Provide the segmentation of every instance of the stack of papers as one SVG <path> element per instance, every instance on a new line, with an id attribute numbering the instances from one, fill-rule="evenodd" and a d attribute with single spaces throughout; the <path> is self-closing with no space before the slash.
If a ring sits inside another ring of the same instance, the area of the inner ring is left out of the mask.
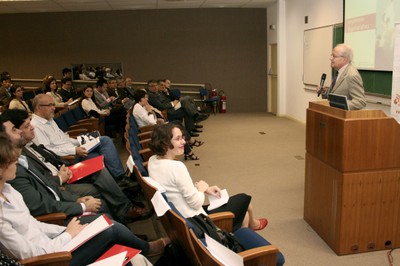
<path id="1" fill-rule="evenodd" d="M 107 216 L 103 215 L 97 218 L 97 219 L 93 221 L 80 231 L 78 235 L 77 235 L 68 243 L 62 248 L 62 251 L 68 251 L 72 252 L 73 251 L 79 247 L 98 234 L 102 232 L 107 229 L 113 225 L 112 221 L 111 221 Z"/>
<path id="2" fill-rule="evenodd" d="M 100 135 L 99 131 L 94 131 L 89 133 L 83 134 L 77 137 L 77 139 L 79 142 L 81 147 L 83 147 L 89 152 L 90 152 L 100 145 Z"/>
<path id="3" fill-rule="evenodd" d="M 213 210 L 225 204 L 229 201 L 229 197 L 228 193 L 226 189 L 224 189 L 220 191 L 221 197 L 219 198 L 209 195 L 208 194 L 209 205 L 207 209 L 209 211 Z"/>

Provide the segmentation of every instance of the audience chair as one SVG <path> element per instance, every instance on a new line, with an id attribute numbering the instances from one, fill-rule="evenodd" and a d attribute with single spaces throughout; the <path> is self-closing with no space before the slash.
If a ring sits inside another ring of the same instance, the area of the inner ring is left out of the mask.
<path id="1" fill-rule="evenodd" d="M 142 140 L 143 139 L 149 139 L 151 136 L 152 130 L 154 126 L 146 126 L 140 129 L 139 131 L 139 128 L 135 119 L 133 115 L 132 116 L 133 107 L 128 110 L 126 118 L 126 124 L 130 124 L 130 128 L 134 133 L 137 136 Z"/>
<path id="2" fill-rule="evenodd" d="M 87 118 L 87 115 L 80 104 L 77 104 L 77 106 L 71 109 L 73 115 L 77 121 L 90 121 L 91 124 L 92 122 L 95 128 L 97 127 L 97 130 L 99 130 L 100 134 L 103 135 L 105 134 L 105 121 L 104 117 L 94 118 Z"/>
<path id="3" fill-rule="evenodd" d="M 200 94 L 201 100 L 203 104 L 203 108 L 206 109 L 207 109 L 208 106 L 211 106 L 213 110 L 214 115 L 216 115 L 218 106 L 219 98 L 218 96 L 214 97 L 209 97 L 209 92 L 207 89 L 203 88 L 200 89 Z"/>
<path id="4" fill-rule="evenodd" d="M 169 238 L 175 243 L 182 247 L 184 251 L 188 256 L 191 261 L 191 265 L 209 265 L 203 263 L 198 257 L 193 245 L 189 237 L 189 233 L 188 228 L 186 221 L 179 213 L 179 212 L 172 203 L 169 203 L 171 210 L 167 211 L 167 213 L 160 217 L 161 224 L 162 224 Z M 154 195 L 156 193 L 157 189 L 146 181 L 136 167 L 134 167 L 134 172 L 147 200 L 151 205 L 151 199 Z M 211 214 L 210 217 L 220 228 L 224 228 L 226 224 L 228 228 L 232 228 L 232 221 L 234 217 L 233 213 L 227 212 Z M 226 218 L 226 221 L 222 220 Z"/>
<path id="5" fill-rule="evenodd" d="M 61 115 L 59 116 L 54 118 L 54 120 L 60 129 L 68 134 L 70 137 L 75 138 L 81 134 L 89 132 L 87 128 L 76 128 L 70 129 L 70 128 L 63 115 Z"/>
<path id="6" fill-rule="evenodd" d="M 124 135 L 125 134 L 129 134 L 127 136 L 131 142 L 132 141 L 133 141 L 137 148 L 139 150 L 143 149 L 148 148 L 148 144 L 150 143 L 150 138 L 151 136 L 149 134 L 149 138 L 145 139 L 144 138 L 140 139 L 137 135 L 137 131 L 131 126 L 131 123 L 129 115 L 127 115 L 127 116 Z M 124 139 L 128 140 L 127 138 Z"/>
<path id="7" fill-rule="evenodd" d="M 139 169 L 143 176 L 148 176 L 148 173 L 146 169 L 147 167 L 147 162 L 143 162 L 143 157 L 140 155 L 139 150 L 135 145 L 134 142 L 133 137 L 136 133 L 131 132 L 128 126 L 126 126 L 126 129 L 124 133 L 125 143 L 125 145 L 126 149 L 131 156 L 135 164 Z M 146 149 L 145 152 L 151 153 L 150 149 Z M 150 155 L 149 153 L 148 158 Z"/>
<path id="8" fill-rule="evenodd" d="M 245 265 L 248 266 L 264 265 L 269 266 L 276 266 L 277 255 L 279 250 L 251 229 L 247 228 L 241 228 L 234 232 L 238 241 L 245 247 L 245 251 L 237 253 L 244 258 Z M 179 234 L 181 234 L 182 238 L 188 238 L 194 251 L 197 255 L 198 263 L 205 265 L 222 265 L 217 259 L 213 258 L 206 248 L 204 246 L 200 239 L 195 236 L 191 236 L 189 232 L 191 228 L 191 224 L 181 216 L 179 212 L 173 204 L 169 202 L 171 209 L 166 214 L 173 228 L 179 228 Z M 227 230 L 218 224 L 218 221 L 214 221 L 213 215 L 209 215 L 209 216 L 217 226 L 224 230 L 231 232 L 231 231 Z M 213 259 L 216 260 L 217 264 L 203 264 L 203 260 L 208 261 Z M 212 258 L 205 258 L 206 255 Z M 184 226 L 187 230 L 182 230 Z M 199 249 L 203 246 L 203 250 Z M 223 217 L 224 213 L 221 214 Z"/>
<path id="9" fill-rule="evenodd" d="M 254 248 L 238 253 L 243 258 L 245 266 L 256 266 L 260 265 L 271 266 L 276 266 L 276 261 L 278 250 L 277 248 L 271 245 L 266 246 L 262 246 Z M 191 228 L 189 231 L 189 235 L 195 251 L 197 255 L 199 260 L 203 265 L 212 266 L 222 266 L 223 264 L 210 253 L 200 239 L 199 240 Z M 234 235 L 238 238 L 236 234 Z"/>
<path id="10" fill-rule="evenodd" d="M 167 233 L 171 240 L 174 240 L 181 245 L 185 252 L 191 256 L 195 253 L 197 261 L 194 265 L 222 265 L 219 261 L 212 256 L 204 246 L 201 240 L 196 237 L 195 235 L 191 236 L 188 230 L 192 227 L 191 223 L 184 219 L 174 205 L 170 202 L 168 202 L 171 208 L 165 215 L 167 222 L 162 222 L 169 225 L 170 228 L 166 229 Z M 236 237 L 246 250 L 237 254 L 244 258 L 244 264 L 247 266 L 254 266 L 259 265 L 276 266 L 277 264 L 277 258 L 283 264 L 284 260 L 283 256 L 276 247 L 271 244 L 261 236 L 249 228 L 241 228 L 234 232 Z M 210 219 L 220 228 L 226 231 L 231 232 L 234 215 L 229 212 L 209 214 Z M 142 186 L 146 186 L 145 182 Z M 215 261 L 215 263 L 210 262 Z"/>
<path id="11" fill-rule="evenodd" d="M 184 251 L 187 256 L 191 262 L 191 265 L 201 266 L 202 264 L 198 262 L 197 256 L 191 243 L 189 238 L 185 237 L 188 233 L 188 229 L 185 224 L 184 219 L 179 216 L 175 216 L 171 218 L 168 216 L 173 215 L 170 209 L 167 213 L 160 217 L 159 217 L 162 225 L 167 234 L 171 241 L 179 245 Z M 157 189 L 148 183 L 143 177 L 139 171 L 135 166 L 134 168 L 134 172 L 142 189 L 147 200 L 151 205 L 151 199 L 157 190 Z M 181 220 L 180 223 L 174 219 Z"/>
<path id="12" fill-rule="evenodd" d="M 98 120 L 96 119 L 87 119 L 77 120 L 74 115 L 72 110 L 69 110 L 63 114 L 65 120 L 69 127 L 69 129 L 84 128 L 85 128 L 90 132 L 94 131 L 99 129 L 98 124 Z"/>

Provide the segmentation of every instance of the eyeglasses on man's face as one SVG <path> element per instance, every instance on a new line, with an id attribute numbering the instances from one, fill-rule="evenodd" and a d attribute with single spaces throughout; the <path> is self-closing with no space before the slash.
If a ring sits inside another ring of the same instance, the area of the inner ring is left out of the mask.
<path id="1" fill-rule="evenodd" d="M 55 107 L 55 103 L 51 103 L 47 104 L 39 104 L 39 106 L 48 107 Z"/>
<path id="2" fill-rule="evenodd" d="M 331 58 L 335 58 L 344 57 L 341 55 L 337 55 L 331 54 L 330 56 Z"/>

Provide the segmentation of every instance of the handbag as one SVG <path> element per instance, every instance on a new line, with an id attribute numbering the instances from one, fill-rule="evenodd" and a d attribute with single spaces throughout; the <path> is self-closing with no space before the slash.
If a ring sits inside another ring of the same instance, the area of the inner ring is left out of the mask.
<path id="1" fill-rule="evenodd" d="M 203 214 L 200 214 L 186 219 L 190 223 L 189 227 L 192 228 L 195 234 L 199 238 L 205 238 L 204 234 L 206 234 L 226 247 L 237 253 L 244 251 L 244 247 L 240 243 L 234 235 L 233 233 L 227 232 L 217 227 L 211 219 L 207 216 Z"/>

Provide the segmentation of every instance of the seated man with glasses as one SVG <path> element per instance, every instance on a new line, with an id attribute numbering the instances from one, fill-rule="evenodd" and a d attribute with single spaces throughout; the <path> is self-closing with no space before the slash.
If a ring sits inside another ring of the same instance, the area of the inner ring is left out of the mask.
<path id="1" fill-rule="evenodd" d="M 45 94 L 38 94 L 32 101 L 34 112 L 31 123 L 35 128 L 36 135 L 32 142 L 38 145 L 43 144 L 48 149 L 52 151 L 59 156 L 73 155 L 77 157 L 76 162 L 95 157 L 99 155 L 103 155 L 105 165 L 117 182 L 124 178 L 124 169 L 115 146 L 111 139 L 105 136 L 100 137 L 100 145 L 89 153 L 84 147 L 79 146 L 78 140 L 71 138 L 60 129 L 53 119 L 55 108 L 55 104 L 53 98 Z"/>

